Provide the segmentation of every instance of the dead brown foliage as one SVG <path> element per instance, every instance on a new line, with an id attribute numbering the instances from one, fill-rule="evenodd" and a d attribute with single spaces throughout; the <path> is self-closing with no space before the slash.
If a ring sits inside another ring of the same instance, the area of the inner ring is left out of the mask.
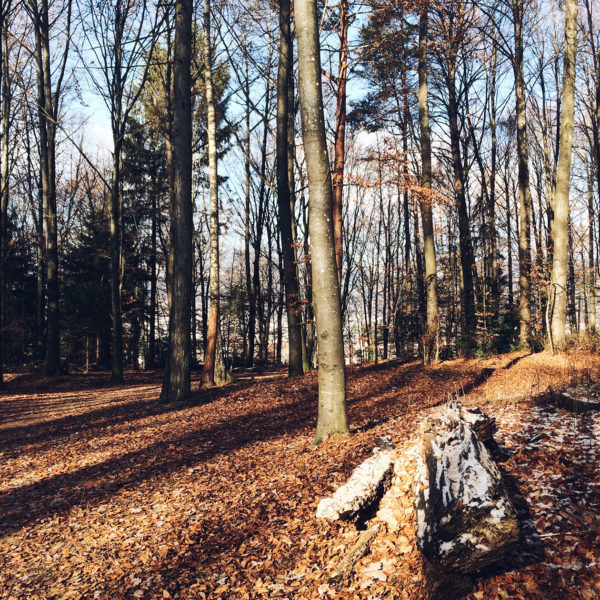
<path id="1" fill-rule="evenodd" d="M 316 374 L 288 381 L 281 372 L 271 372 L 218 389 L 197 393 L 185 407 L 162 407 L 156 403 L 160 388 L 160 373 L 128 374 L 126 386 L 104 385 L 105 375 L 63 377 L 57 381 L 18 375 L 0 397 L 0 598 L 8 598 L 358 598 L 425 598 L 432 582 L 411 537 L 411 491 L 400 476 L 398 502 L 404 512 L 396 533 L 386 530 L 373 542 L 371 553 L 360 561 L 355 578 L 336 586 L 327 582 L 333 568 L 358 535 L 353 524 L 325 524 L 313 518 L 318 500 L 333 491 L 370 452 L 377 438 L 388 433 L 399 447 L 409 443 L 426 411 L 457 391 L 496 416 L 511 456 L 503 465 L 524 522 L 524 546 L 511 560 L 481 575 L 473 584 L 471 598 L 598 598 L 600 550 L 594 535 L 600 506 L 599 421 L 594 415 L 572 416 L 555 411 L 539 395 L 547 389 L 585 373 L 598 378 L 597 358 L 589 353 L 558 357 L 512 354 L 483 362 L 458 360 L 432 366 L 392 363 L 350 368 L 348 380 L 349 413 L 354 435 L 327 441 L 315 448 L 312 443 L 316 418 Z M 527 529 L 528 518 L 537 532 Z"/>

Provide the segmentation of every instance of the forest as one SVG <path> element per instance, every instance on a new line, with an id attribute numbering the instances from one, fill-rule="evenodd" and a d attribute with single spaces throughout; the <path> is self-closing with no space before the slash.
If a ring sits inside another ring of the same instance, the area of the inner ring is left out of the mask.
<path id="1" fill-rule="evenodd" d="M 600 338 L 596 297 L 600 282 L 600 2 L 594 0 L 0 0 L 0 598 L 212 598 L 600 599 Z"/>

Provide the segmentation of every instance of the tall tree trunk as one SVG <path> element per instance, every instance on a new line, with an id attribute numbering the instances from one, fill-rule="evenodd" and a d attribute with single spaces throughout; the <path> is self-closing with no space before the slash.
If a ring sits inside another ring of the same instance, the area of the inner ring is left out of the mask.
<path id="1" fill-rule="evenodd" d="M 317 428 L 315 439 L 316 443 L 330 435 L 349 433 L 346 410 L 345 389 L 344 354 L 339 285 L 337 272 L 332 217 L 332 187 L 327 150 L 322 96 L 319 34 L 315 2 L 311 0 L 296 0 L 295 7 L 298 44 L 301 112 L 304 146 L 309 184 L 309 219 L 313 281 L 313 297 L 316 318 L 319 362 L 318 369 L 319 404 Z"/>
<path id="2" fill-rule="evenodd" d="M 251 171 L 250 158 L 251 146 L 250 113 L 250 89 L 248 57 L 248 51 L 245 39 L 243 45 L 244 54 L 245 84 L 244 88 L 245 96 L 246 144 L 245 153 L 245 197 L 244 230 L 244 244 L 245 272 L 246 294 L 249 308 L 248 317 L 248 323 L 246 339 L 246 343 L 244 348 L 245 360 L 247 366 L 252 366 L 254 358 L 254 335 L 255 303 L 252 285 L 250 250 L 250 213 L 251 191 Z"/>
<path id="3" fill-rule="evenodd" d="M 596 47 L 596 38 L 594 34 L 594 27 L 592 11 L 592 6 L 590 0 L 585 0 L 589 36 L 594 72 L 595 83 L 594 88 L 594 113 L 590 119 L 591 123 L 593 147 L 593 157 L 590 161 L 588 171 L 588 205 L 589 239 L 588 257 L 589 261 L 588 292 L 588 326 L 590 331 L 594 332 L 596 328 L 596 299 L 595 282 L 596 278 L 595 269 L 595 218 L 593 187 L 592 181 L 593 177 L 592 170 L 595 165 L 595 173 L 597 190 L 600 195 L 600 53 L 600 49 Z"/>
<path id="4" fill-rule="evenodd" d="M 8 26 L 7 21 L 10 2 L 0 8 L 0 84 L 2 123 L 2 130 L 0 140 L 0 149 L 1 153 L 0 162 L 0 386 L 3 381 L 6 341 L 4 333 L 6 310 L 6 262 L 8 245 L 7 234 L 7 227 L 9 192 L 9 144 L 10 112 L 11 94 L 9 84 L 9 61 L 7 40 L 8 36 Z"/>
<path id="5" fill-rule="evenodd" d="M 45 253 L 44 226 L 43 201 L 41 187 L 41 181 L 39 177 L 34 175 L 32 156 L 32 145 L 30 139 L 30 124 L 28 119 L 25 126 L 25 135 L 27 158 L 27 174 L 32 206 L 34 206 L 33 212 L 37 215 L 34 218 L 36 230 L 36 326 L 34 356 L 39 357 L 43 356 L 44 336 L 44 317 L 45 313 L 44 292 L 44 257 Z M 34 189 L 36 190 L 35 199 L 34 198 Z"/>
<path id="6" fill-rule="evenodd" d="M 592 164 L 588 168 L 588 232 L 589 236 L 588 249 L 587 293 L 588 316 L 587 319 L 588 330 L 593 334 L 596 330 L 596 296 L 595 249 L 595 215 L 593 185 Z"/>
<path id="7" fill-rule="evenodd" d="M 513 275 L 512 240 L 512 233 L 511 214 L 512 210 L 511 205 L 511 192 L 509 180 L 508 171 L 505 170 L 504 178 L 505 188 L 506 212 L 507 234 L 507 268 L 508 290 L 508 305 L 510 310 L 512 310 L 514 301 L 513 292 Z M 508 169 L 508 160 L 507 162 L 506 169 Z"/>
<path id="8" fill-rule="evenodd" d="M 305 270 L 306 308 L 306 348 L 308 361 L 312 368 L 315 366 L 315 354 L 314 350 L 315 340 L 315 331 L 313 293 L 312 272 L 310 256 L 309 240 L 309 236 L 305 233 L 303 248 L 304 256 L 307 257 L 307 265 Z M 303 227 L 305 232 L 309 231 L 309 213 L 305 197 L 302 193 L 301 198 L 303 222 Z M 300 179 L 301 187 L 304 186 L 304 180 Z"/>
<path id="9" fill-rule="evenodd" d="M 170 210 L 171 222 L 171 243 L 173 258 L 171 277 L 172 295 L 169 314 L 169 350 L 161 394 L 161 402 L 178 402 L 186 399 L 190 392 L 190 325 L 192 266 L 192 145 L 191 88 L 191 58 L 193 5 L 192 0 L 176 0 L 175 11 L 175 34 L 173 75 L 174 91 L 173 101 L 174 109 L 173 121 L 174 159 L 174 186 Z"/>
<path id="10" fill-rule="evenodd" d="M 499 280 L 499 263 L 496 221 L 496 187 L 497 165 L 497 108 L 496 97 L 497 81 L 498 49 L 495 43 L 492 52 L 490 107 L 491 148 L 490 189 L 488 196 L 487 219 L 488 226 L 487 231 L 490 253 L 489 286 L 495 321 L 498 322 L 500 303 Z"/>
<path id="11" fill-rule="evenodd" d="M 294 276 L 298 289 L 298 303 L 297 307 L 298 311 L 297 315 L 301 339 L 301 350 L 303 373 L 308 372 L 311 368 L 309 355 L 306 340 L 306 334 L 307 328 L 302 324 L 303 318 L 302 304 L 300 302 L 300 283 L 298 265 L 298 254 L 297 250 L 298 239 L 295 212 L 296 201 L 295 176 L 295 144 L 296 132 L 295 128 L 296 112 L 293 71 L 293 45 L 290 33 L 290 42 L 288 50 L 288 59 L 289 63 L 292 67 L 289 67 L 288 86 L 288 120 L 287 129 L 288 177 L 290 196 L 290 212 L 293 243 L 294 271 Z"/>
<path id="12" fill-rule="evenodd" d="M 419 110 L 422 174 L 421 213 L 423 232 L 426 290 L 427 298 L 426 321 L 426 331 L 423 337 L 423 359 L 425 364 L 439 361 L 439 325 L 436 260 L 432 210 L 433 198 L 431 191 L 432 183 L 432 170 L 431 147 L 428 105 L 427 57 L 428 49 L 428 7 L 424 6 L 420 15 L 419 32 L 418 66 L 419 88 L 418 98 Z"/>
<path id="13" fill-rule="evenodd" d="M 146 362 L 146 368 L 154 368 L 156 359 L 156 328 L 157 284 L 157 225 L 158 217 L 157 212 L 158 208 L 157 187 L 153 176 L 152 195 L 151 241 L 150 290 L 149 321 L 149 331 L 148 354 Z"/>
<path id="14" fill-rule="evenodd" d="M 514 53 L 513 66 L 515 82 L 517 133 L 518 176 L 519 192 L 519 342 L 522 347 L 529 348 L 531 344 L 531 209 L 532 203 L 529 182 L 528 144 L 527 126 L 526 99 L 523 59 L 523 16 L 524 4 L 523 0 L 514 0 L 512 5 L 514 29 Z"/>
<path id="15" fill-rule="evenodd" d="M 458 122 L 458 104 L 455 83 L 455 68 L 452 64 L 448 64 L 448 76 L 447 80 L 448 88 L 448 116 L 450 128 L 450 138 L 453 170 L 454 176 L 454 193 L 458 207 L 460 260 L 462 280 L 461 292 L 462 316 L 462 328 L 461 353 L 470 355 L 474 346 L 476 322 L 473 273 L 474 263 L 474 256 L 469 224 L 469 219 L 465 187 L 465 176 L 461 150 L 461 140 Z"/>
<path id="16" fill-rule="evenodd" d="M 204 0 L 203 30 L 203 73 L 205 88 L 207 111 L 207 130 L 209 173 L 210 219 L 210 287 L 209 292 L 210 302 L 208 322 L 208 335 L 203 374 L 203 385 L 212 385 L 224 383 L 223 357 L 217 350 L 217 339 L 220 335 L 219 329 L 220 309 L 220 265 L 219 242 L 219 211 L 215 103 L 213 86 L 212 65 L 212 56 L 210 34 L 211 5 L 209 0 Z"/>
<path id="17" fill-rule="evenodd" d="M 348 5 L 348 0 L 340 0 L 339 11 L 339 38 L 340 42 L 339 57 L 339 70 L 337 78 L 336 115 L 334 150 L 333 189 L 332 203 L 333 207 L 333 217 L 334 237 L 338 282 L 341 287 L 342 279 L 343 243 L 343 191 L 345 156 L 346 93 L 348 62 L 348 28 L 349 24 Z"/>
<path id="18" fill-rule="evenodd" d="M 31 3 L 34 16 L 34 30 L 36 49 L 36 65 L 38 89 L 38 99 L 41 183 L 45 220 L 46 280 L 47 304 L 47 336 L 45 369 L 46 375 L 55 375 L 59 373 L 60 357 L 58 255 L 55 166 L 55 136 L 56 130 L 51 79 L 52 74 L 50 52 L 50 26 L 47 0 L 42 0 L 39 7 L 36 2 Z"/>
<path id="19" fill-rule="evenodd" d="M 550 346 L 552 350 L 564 350 L 566 343 L 567 276 L 568 262 L 569 183 L 573 140 L 574 117 L 575 68 L 577 44 L 577 19 L 578 7 L 577 0 L 566 0 L 564 65 L 563 70 L 562 105 L 560 120 L 560 141 L 555 191 L 553 205 L 554 217 L 552 226 L 553 256 L 548 309 L 551 324 L 550 337 Z"/>
<path id="20" fill-rule="evenodd" d="M 279 28 L 280 32 L 280 48 L 277 87 L 277 146 L 276 151 L 278 215 L 283 263 L 283 275 L 287 315 L 289 356 L 288 361 L 288 375 L 292 376 L 303 375 L 301 326 L 299 316 L 300 309 L 299 300 L 299 290 L 295 260 L 294 239 L 292 225 L 292 202 L 290 190 L 290 179 L 288 159 L 289 95 L 289 79 L 292 75 L 293 64 L 291 60 L 290 9 L 289 0 L 280 0 Z"/>
<path id="21" fill-rule="evenodd" d="M 111 350 L 111 381 L 117 383 L 123 381 L 122 313 L 121 305 L 122 301 L 122 211 L 121 178 L 121 169 L 122 165 L 121 156 L 122 143 L 120 133 L 114 130 L 113 135 L 114 150 L 113 159 L 113 169 L 111 187 L 110 238 L 111 264 L 111 311 L 112 327 Z"/>

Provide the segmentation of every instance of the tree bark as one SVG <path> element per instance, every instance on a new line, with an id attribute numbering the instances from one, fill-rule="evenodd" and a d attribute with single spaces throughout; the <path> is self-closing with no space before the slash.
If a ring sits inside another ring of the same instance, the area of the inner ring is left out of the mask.
<path id="1" fill-rule="evenodd" d="M 588 256 L 587 296 L 588 308 L 587 325 L 589 333 L 595 333 L 596 329 L 596 293 L 595 240 L 595 216 L 592 169 L 591 165 L 588 169 L 588 233 L 589 237 Z"/>
<path id="2" fill-rule="evenodd" d="M 419 110 L 422 174 L 421 214 L 423 233 L 425 268 L 425 278 L 427 299 L 426 320 L 427 329 L 423 338 L 423 358 L 425 365 L 439 360 L 439 325 L 436 260 L 432 210 L 433 198 L 431 191 L 432 183 L 432 170 L 431 147 L 428 102 L 427 62 L 428 44 L 428 6 L 424 6 L 420 15 L 419 32 L 418 66 L 419 88 L 418 98 Z"/>
<path id="3" fill-rule="evenodd" d="M 577 21 L 578 7 L 577 0 L 566 0 L 564 65 L 563 70 L 562 105 L 560 121 L 560 136 L 557 172 L 553 206 L 554 216 L 552 228 L 553 257 L 548 310 L 550 318 L 550 346 L 552 350 L 563 350 L 566 345 L 566 333 L 565 329 L 566 319 L 567 296 L 569 196 L 569 185 L 574 123 L 575 68 L 577 44 Z"/>
<path id="4" fill-rule="evenodd" d="M 291 60 L 290 7 L 289 0 L 280 0 L 279 5 L 280 10 L 279 19 L 280 47 L 277 86 L 277 146 L 276 150 L 278 214 L 283 264 L 283 274 L 287 315 L 289 356 L 288 361 L 288 375 L 294 376 L 303 374 L 302 353 L 302 343 L 299 314 L 299 291 L 295 261 L 294 240 L 292 225 L 291 199 L 289 175 L 288 154 L 289 92 L 289 79 L 292 74 L 293 65 Z"/>
<path id="5" fill-rule="evenodd" d="M 517 133 L 518 178 L 519 190 L 519 339 L 520 345 L 525 348 L 529 348 L 531 344 L 531 210 L 532 203 L 529 182 L 528 141 L 527 128 L 526 97 L 523 62 L 523 15 L 524 5 L 523 0 L 513 0 L 512 6 L 514 30 L 514 53 L 513 66 L 515 82 Z"/>
<path id="6" fill-rule="evenodd" d="M 458 208 L 460 260 L 462 280 L 461 294 L 462 314 L 462 339 L 460 345 L 462 354 L 470 355 L 473 349 L 476 324 L 474 289 L 473 276 L 474 256 L 469 224 L 469 220 L 465 187 L 465 176 L 462 158 L 460 133 L 458 123 L 458 106 L 455 83 L 455 68 L 452 64 L 448 64 L 448 113 L 453 171 L 454 175 L 454 192 Z"/>
<path id="7" fill-rule="evenodd" d="M 122 290 L 122 207 L 121 182 L 121 170 L 122 164 L 121 155 L 122 141 L 119 131 L 113 131 L 113 142 L 114 146 L 113 157 L 113 170 L 111 184 L 110 240 L 111 264 L 111 314 L 112 326 L 111 349 L 111 381 L 115 383 L 122 382 L 123 378 L 122 316 L 121 306 Z"/>
<path id="8" fill-rule="evenodd" d="M 329 435 L 349 433 L 346 410 L 345 389 L 344 355 L 339 285 L 336 264 L 332 217 L 332 188 L 327 151 L 322 96 L 319 34 L 315 2 L 311 0 L 297 0 L 295 4 L 299 62 L 300 96 L 303 137 L 309 184 L 309 227 L 313 281 L 313 291 L 318 341 L 318 359 L 319 404 L 317 428 L 315 439 L 316 444 Z"/>
<path id="9" fill-rule="evenodd" d="M 343 195 L 345 152 L 346 94 L 348 62 L 348 28 L 349 24 L 348 7 L 348 0 L 340 0 L 339 13 L 339 38 L 340 42 L 339 57 L 339 70 L 337 78 L 336 115 L 334 150 L 333 189 L 332 201 L 333 209 L 333 222 L 337 272 L 338 272 L 338 282 L 341 287 L 342 279 L 343 251 Z"/>
<path id="10" fill-rule="evenodd" d="M 58 256 L 58 242 L 56 200 L 56 170 L 55 166 L 57 102 L 60 95 L 60 74 L 55 95 L 52 89 L 52 72 L 50 49 L 50 21 L 48 1 L 44 0 L 38 5 L 37 0 L 30 0 L 29 7 L 34 26 L 36 73 L 37 77 L 41 186 L 45 220 L 46 282 L 47 306 L 47 336 L 45 369 L 46 375 L 55 375 L 59 373 L 60 357 Z M 70 28 L 71 7 L 69 2 L 68 13 L 67 32 Z M 63 53 L 63 67 L 69 48 L 68 41 Z"/>
<path id="11" fill-rule="evenodd" d="M 9 63 L 7 39 L 8 35 L 8 26 L 7 21 L 10 8 L 10 1 L 3 6 L 0 6 L 0 90 L 1 96 L 2 130 L 0 140 L 0 148 L 1 152 L 0 161 L 0 385 L 4 383 L 3 379 L 6 341 L 4 333 L 6 309 L 6 261 L 8 245 L 7 234 L 7 227 L 9 192 L 9 147 L 10 113 L 11 96 L 9 84 Z"/>
<path id="12" fill-rule="evenodd" d="M 171 242 L 173 261 L 171 276 L 172 298 L 170 303 L 169 326 L 169 345 L 168 362 L 161 394 L 161 402 L 179 402 L 186 399 L 190 392 L 190 343 L 192 276 L 192 167 L 191 62 L 193 6 L 192 0 L 176 0 L 175 11 L 175 33 L 173 78 L 174 88 L 173 143 L 174 159 L 174 186 L 171 204 Z"/>
<path id="13" fill-rule="evenodd" d="M 218 348 L 220 301 L 219 295 L 220 287 L 219 221 L 218 177 L 217 164 L 216 129 L 215 102 L 214 98 L 212 74 L 212 57 L 210 37 L 210 27 L 211 9 L 210 0 L 204 0 L 204 27 L 203 36 L 204 58 L 203 72 L 205 87 L 207 110 L 207 129 L 209 172 L 210 222 L 210 255 L 209 296 L 210 300 L 206 351 L 203 372 L 203 385 L 213 385 L 223 383 L 222 357 L 217 352 Z"/>
<path id="14" fill-rule="evenodd" d="M 148 355 L 146 361 L 146 368 L 154 368 L 156 359 L 156 328 L 157 284 L 157 255 L 158 197 L 158 192 L 154 176 L 153 175 L 152 196 L 151 238 L 150 292 L 149 315 L 148 314 L 149 324 Z"/>

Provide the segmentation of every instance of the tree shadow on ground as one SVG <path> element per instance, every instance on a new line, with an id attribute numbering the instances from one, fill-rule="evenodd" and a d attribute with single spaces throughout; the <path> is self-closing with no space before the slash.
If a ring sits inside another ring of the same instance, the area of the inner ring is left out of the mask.
<path id="1" fill-rule="evenodd" d="M 4 382 L 4 386 L 0 391 L 0 396 L 19 394 L 36 394 L 47 393 L 50 387 L 54 393 L 65 392 L 70 393 L 95 389 L 113 390 L 124 389 L 145 384 L 155 384 L 161 382 L 163 374 L 161 370 L 151 370 L 143 371 L 125 370 L 123 383 L 115 383 L 110 381 L 111 372 L 107 371 L 101 371 L 86 373 L 77 373 L 61 375 L 51 377 L 36 373 L 25 373 L 14 376 Z"/>
<path id="2" fill-rule="evenodd" d="M 413 407 L 409 397 L 404 401 L 403 389 L 410 389 L 410 395 L 422 396 L 427 394 L 432 399 L 428 402 L 424 402 L 419 398 L 419 411 L 436 407 L 445 404 L 452 395 L 467 393 L 484 384 L 496 369 L 482 368 L 480 372 L 469 375 L 457 368 L 445 367 L 441 374 L 434 370 L 425 370 L 421 364 L 412 362 L 402 366 L 398 373 L 378 386 L 369 389 L 369 393 L 359 398 L 353 398 L 354 394 L 349 394 L 349 410 L 353 412 L 351 422 L 356 423 L 352 428 L 353 433 L 367 431 L 403 415 Z M 372 404 L 366 404 L 362 405 L 361 401 L 371 401 L 381 395 L 382 399 L 376 402 L 380 416 L 376 419 L 372 419 Z M 470 382 L 464 386 L 454 383 L 469 377 Z M 412 381 L 418 378 L 422 380 L 421 385 L 415 385 Z M 390 395 L 390 390 L 398 392 Z"/>
<path id="3" fill-rule="evenodd" d="M 96 503 L 128 486 L 204 462 L 216 455 L 226 453 L 253 443 L 297 432 L 308 427 L 313 428 L 316 422 L 315 403 L 302 398 L 297 401 L 275 406 L 269 411 L 242 414 L 212 427 L 196 429 L 184 435 L 153 443 L 143 449 L 130 452 L 94 465 L 84 467 L 73 472 L 59 474 L 35 483 L 14 488 L 0 496 L 0 512 L 3 516 L 0 531 L 5 533 L 19 529 L 41 518 L 65 512 L 78 505 Z"/>
<path id="4" fill-rule="evenodd" d="M 143 399 L 130 401 L 117 397 L 107 405 L 105 400 L 95 404 L 105 404 L 100 408 L 62 417 L 38 421 L 31 424 L 19 425 L 0 429 L 0 450 L 4 451 L 6 456 L 11 452 L 16 452 L 25 445 L 54 442 L 62 438 L 67 438 L 74 434 L 89 433 L 122 424 L 128 424 L 148 417 L 172 413 L 219 400 L 225 396 L 250 386 L 253 382 L 241 381 L 227 384 L 226 386 L 210 388 L 192 394 L 188 401 L 178 404 L 162 404 L 158 402 L 160 388 L 156 387 L 150 395 L 146 389 L 138 389 L 140 384 L 114 388 L 117 392 L 123 389 L 123 396 L 145 394 Z M 19 399 L 1 402 L 0 407 L 4 421 L 29 413 L 39 414 L 55 405 L 57 401 L 42 397 L 31 399 Z M 90 407 L 90 402 L 105 390 L 101 386 L 86 389 L 89 394 L 68 402 L 68 408 Z"/>
<path id="5" fill-rule="evenodd" d="M 274 383 L 274 391 L 284 397 L 271 410 L 245 413 L 207 428 L 198 428 L 181 436 L 158 441 L 145 447 L 69 473 L 62 473 L 32 484 L 12 489 L 0 497 L 0 512 L 4 518 L 0 528 L 4 532 L 13 531 L 52 514 L 63 513 L 78 505 L 98 502 L 124 488 L 157 476 L 205 462 L 215 455 L 229 452 L 253 443 L 313 429 L 316 423 L 317 393 L 316 386 L 310 384 L 294 392 L 293 400 L 285 399 L 286 387 Z M 55 442 L 75 434 L 95 434 L 121 423 L 129 423 L 149 416 L 163 414 L 206 404 L 222 398 L 237 390 L 259 390 L 264 394 L 264 384 L 242 382 L 193 394 L 190 402 L 180 406 L 162 406 L 150 400 L 141 400 L 104 408 L 84 414 L 2 432 L 4 450 L 17 451 L 24 444 Z M 406 413 L 410 404 L 395 397 L 372 403 L 381 389 L 371 389 L 369 395 L 351 401 L 349 406 L 350 418 L 359 422 L 374 411 L 385 417 Z M 409 384 L 419 371 L 419 365 L 409 365 L 392 374 L 394 383 Z"/>

